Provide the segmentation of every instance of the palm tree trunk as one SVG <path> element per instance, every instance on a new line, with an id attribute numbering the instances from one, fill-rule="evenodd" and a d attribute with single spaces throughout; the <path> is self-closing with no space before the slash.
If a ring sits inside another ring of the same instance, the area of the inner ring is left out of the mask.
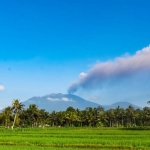
<path id="1" fill-rule="evenodd" d="M 122 128 L 123 126 L 124 123 L 123 122 L 123 117 L 122 120 Z"/>
<path id="2" fill-rule="evenodd" d="M 12 130 L 13 130 L 15 123 L 17 115 L 17 111 L 14 118 L 13 126 L 12 124 Z"/>
<path id="3" fill-rule="evenodd" d="M 118 128 L 119 124 L 118 121 L 117 121 L 116 125 Z"/>
<path id="4" fill-rule="evenodd" d="M 5 128 L 7 128 L 8 127 L 7 118 L 5 121 Z"/>

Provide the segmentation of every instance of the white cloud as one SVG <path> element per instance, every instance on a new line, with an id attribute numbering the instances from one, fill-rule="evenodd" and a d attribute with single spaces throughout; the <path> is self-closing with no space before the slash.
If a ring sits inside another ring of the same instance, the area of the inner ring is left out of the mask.
<path id="1" fill-rule="evenodd" d="M 72 101 L 74 100 L 64 97 L 63 96 L 62 101 L 63 101 L 67 102 Z"/>
<path id="2" fill-rule="evenodd" d="M 60 99 L 56 98 L 49 98 L 51 97 L 47 98 L 47 100 L 52 101 L 60 101 Z"/>
<path id="3" fill-rule="evenodd" d="M 0 85 L 0 91 L 4 90 L 5 89 L 4 86 Z"/>
<path id="4" fill-rule="evenodd" d="M 87 74 L 83 72 L 79 74 L 79 79 L 85 78 L 87 75 Z"/>
<path id="5" fill-rule="evenodd" d="M 47 100 L 52 101 L 62 101 L 67 102 L 72 101 L 73 103 L 73 100 L 66 97 L 58 98 L 54 98 L 48 97 Z"/>

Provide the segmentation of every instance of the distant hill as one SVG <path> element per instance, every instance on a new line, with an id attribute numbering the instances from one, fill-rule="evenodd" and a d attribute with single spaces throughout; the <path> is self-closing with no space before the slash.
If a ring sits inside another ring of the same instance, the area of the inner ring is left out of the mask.
<path id="1" fill-rule="evenodd" d="M 45 109 L 45 110 L 50 112 L 54 110 L 57 111 L 61 111 L 65 110 L 70 106 L 74 107 L 75 109 L 77 108 L 81 110 L 83 110 L 87 107 L 96 107 L 101 106 L 107 110 L 112 108 L 114 109 L 118 106 L 120 106 L 122 108 L 126 108 L 130 105 L 134 107 L 135 108 L 141 108 L 139 107 L 127 102 L 121 102 L 115 103 L 111 105 L 106 105 L 108 106 L 101 105 L 97 103 L 92 102 L 84 99 L 78 96 L 70 94 L 64 94 L 60 93 L 56 94 L 52 93 L 54 94 L 44 95 L 46 96 L 36 97 L 36 96 L 31 98 L 26 101 L 23 102 L 26 108 L 27 107 L 31 104 L 35 104 L 37 105 L 39 109 Z"/>
<path id="2" fill-rule="evenodd" d="M 135 107 L 133 108 L 135 109 L 139 109 L 137 108 L 142 109 L 141 107 L 134 105 L 128 102 L 117 102 L 110 105 L 104 106 L 102 106 L 106 109 L 104 110 L 113 109 L 114 109 L 119 106 L 120 108 L 124 108 L 125 109 L 129 106 Z"/>

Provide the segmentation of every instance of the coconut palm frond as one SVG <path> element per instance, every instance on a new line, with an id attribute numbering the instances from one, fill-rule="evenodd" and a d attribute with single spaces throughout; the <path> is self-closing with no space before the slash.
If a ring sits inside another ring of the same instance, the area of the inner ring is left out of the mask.
<path id="1" fill-rule="evenodd" d="M 147 104 L 150 104 L 150 101 L 148 101 Z"/>

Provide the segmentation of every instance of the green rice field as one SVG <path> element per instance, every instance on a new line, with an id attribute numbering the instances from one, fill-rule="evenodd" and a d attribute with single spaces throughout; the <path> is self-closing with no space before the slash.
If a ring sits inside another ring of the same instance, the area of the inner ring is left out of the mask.
<path id="1" fill-rule="evenodd" d="M 61 127 L 59 128 L 54 128 L 50 127 L 48 128 L 20 128 L 16 128 L 12 131 L 13 130 L 9 129 L 0 128 L 0 149 L 3 150 L 92 150 L 96 149 L 105 150 L 117 149 L 122 150 L 128 149 L 133 150 L 145 150 L 150 149 L 150 130 L 131 130 L 112 128 L 74 128 L 76 127 L 68 128 Z"/>

